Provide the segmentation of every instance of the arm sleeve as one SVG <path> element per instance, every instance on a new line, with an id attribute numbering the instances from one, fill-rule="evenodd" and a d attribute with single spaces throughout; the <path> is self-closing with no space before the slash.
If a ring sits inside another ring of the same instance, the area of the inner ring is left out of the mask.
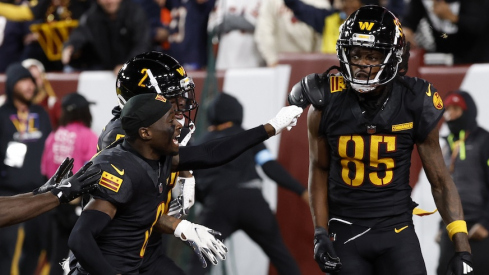
<path id="1" fill-rule="evenodd" d="M 297 194 L 300 195 L 306 190 L 296 179 L 291 176 L 288 172 L 278 161 L 274 160 L 270 160 L 263 164 L 262 168 L 265 174 L 279 185 L 284 188 L 288 189 Z"/>
<path id="2" fill-rule="evenodd" d="M 274 1 L 264 1 L 261 6 L 255 29 L 254 36 L 255 41 L 258 49 L 264 58 L 267 65 L 275 64 L 278 60 L 278 56 L 276 44 L 275 25 L 276 19 L 278 15 L 274 14 L 273 5 Z"/>
<path id="3" fill-rule="evenodd" d="M 90 40 L 91 34 L 89 26 L 87 24 L 87 17 L 85 14 L 79 21 L 79 26 L 72 31 L 67 42 L 65 42 L 64 47 L 70 45 L 74 47 L 74 54 L 81 49 L 82 49 L 85 44 Z"/>
<path id="4" fill-rule="evenodd" d="M 305 3 L 299 0 L 284 0 L 285 5 L 292 10 L 295 16 L 301 21 L 312 27 L 316 32 L 322 34 L 325 26 L 325 18 L 335 12 L 332 8 L 331 10 L 320 8 L 305 4 Z"/>
<path id="5" fill-rule="evenodd" d="M 100 211 L 94 210 L 87 210 L 82 212 L 71 233 L 68 241 L 68 245 L 79 262 L 84 269 L 93 275 L 103 275 L 116 274 L 116 270 L 106 261 L 96 242 L 96 238 L 109 223 L 111 220 L 110 216 Z"/>
<path id="6" fill-rule="evenodd" d="M 197 146 L 192 146 L 180 147 L 179 160 L 177 171 L 202 169 L 216 167 L 232 160 L 248 149 L 261 142 L 269 138 L 267 133 L 263 125 L 262 125 L 246 131 L 233 135 L 209 141 Z"/>

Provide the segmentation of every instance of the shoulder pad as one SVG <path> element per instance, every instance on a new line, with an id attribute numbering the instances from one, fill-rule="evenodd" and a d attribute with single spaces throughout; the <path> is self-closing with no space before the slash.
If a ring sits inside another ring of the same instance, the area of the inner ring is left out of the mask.
<path id="1" fill-rule="evenodd" d="M 306 76 L 301 81 L 294 85 L 289 94 L 288 99 L 289 104 L 299 106 L 297 107 L 306 108 L 310 103 L 316 108 L 321 109 L 325 106 L 324 93 L 324 88 L 325 82 L 321 75 L 314 73 Z"/>

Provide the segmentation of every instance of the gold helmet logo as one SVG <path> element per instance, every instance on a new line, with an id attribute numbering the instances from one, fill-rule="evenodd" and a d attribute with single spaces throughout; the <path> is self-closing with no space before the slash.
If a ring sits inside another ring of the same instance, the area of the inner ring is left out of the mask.
<path id="1" fill-rule="evenodd" d="M 374 24 L 374 22 L 359 22 L 359 25 L 361 30 L 365 30 L 369 31 L 373 28 Z"/>

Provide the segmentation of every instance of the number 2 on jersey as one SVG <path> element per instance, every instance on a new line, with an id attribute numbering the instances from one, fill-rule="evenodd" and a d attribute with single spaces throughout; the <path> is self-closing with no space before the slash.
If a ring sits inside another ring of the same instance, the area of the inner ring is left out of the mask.
<path id="1" fill-rule="evenodd" d="M 365 168 L 366 162 L 364 161 L 365 141 L 363 137 L 358 135 L 353 135 L 351 136 L 340 136 L 339 140 L 338 149 L 339 156 L 341 157 L 341 164 L 342 168 L 341 175 L 344 182 L 348 185 L 355 186 L 359 186 L 364 182 L 365 176 Z M 368 177 L 371 183 L 377 186 L 381 186 L 389 184 L 393 178 L 394 159 L 390 158 L 379 158 L 379 149 L 381 144 L 385 144 L 386 152 L 392 152 L 396 150 L 396 136 L 371 135 L 370 138 L 370 150 L 369 154 L 368 165 L 373 168 L 379 168 L 380 163 L 385 165 L 385 177 L 380 177 L 378 172 L 374 171 L 369 173 Z M 348 156 L 348 145 L 353 146 L 353 156 Z M 354 170 L 352 173 L 350 162 L 354 166 Z"/>

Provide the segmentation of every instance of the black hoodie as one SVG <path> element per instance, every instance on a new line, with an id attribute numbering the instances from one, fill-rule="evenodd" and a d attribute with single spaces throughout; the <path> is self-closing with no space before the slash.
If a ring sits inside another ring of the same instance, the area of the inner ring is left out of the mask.
<path id="1" fill-rule="evenodd" d="M 448 167 L 453 163 L 453 170 L 451 175 L 459 192 L 464 212 L 464 217 L 470 227 L 476 223 L 481 223 L 485 228 L 489 230 L 489 144 L 489 132 L 477 125 L 477 108 L 475 102 L 468 92 L 460 91 L 456 91 L 465 101 L 467 108 L 463 113 L 461 117 L 447 123 L 451 131 L 451 135 L 445 138 L 448 145 L 445 156 L 445 160 Z M 460 142 L 458 154 L 452 159 L 452 151 L 455 146 L 455 142 L 460 139 L 465 141 Z"/>
<path id="2" fill-rule="evenodd" d="M 51 131 L 50 121 L 47 113 L 41 106 L 35 105 L 29 105 L 29 113 L 27 117 L 27 124 L 20 123 L 16 108 L 13 103 L 12 97 L 15 84 L 20 80 L 26 78 L 32 78 L 31 74 L 19 62 L 8 66 L 6 73 L 6 90 L 7 100 L 4 105 L 0 107 L 0 195 L 12 195 L 29 192 L 43 184 L 44 181 L 40 171 L 41 158 L 44 147 L 44 143 L 48 135 Z M 12 162 L 12 158 L 7 158 L 7 149 L 9 149 L 9 155 L 23 159 L 23 163 L 21 166 Z M 26 149 L 25 156 L 21 152 Z"/>
<path id="3" fill-rule="evenodd" d="M 234 189 L 252 181 L 262 181 L 256 169 L 256 165 L 260 165 L 266 175 L 280 186 L 294 192 L 300 196 L 306 189 L 295 179 L 273 158 L 265 160 L 259 160 L 258 154 L 268 151 L 264 143 L 260 143 L 246 151 L 235 159 L 221 166 L 214 168 L 196 170 L 194 174 L 197 182 L 196 189 L 196 193 L 198 201 L 204 201 L 212 197 L 217 196 L 225 190 Z M 225 93 L 220 93 L 212 101 L 207 110 L 207 116 L 209 123 L 217 129 L 204 134 L 196 143 L 201 144 L 211 140 L 215 140 L 245 131 L 241 125 L 243 118 L 243 107 L 237 99 L 232 96 Z"/>

